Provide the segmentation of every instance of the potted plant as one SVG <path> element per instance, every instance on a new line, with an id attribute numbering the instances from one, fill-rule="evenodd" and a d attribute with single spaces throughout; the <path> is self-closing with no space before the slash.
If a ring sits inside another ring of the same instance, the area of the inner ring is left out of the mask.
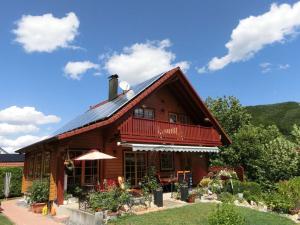
<path id="1" fill-rule="evenodd" d="M 72 175 L 74 168 L 74 164 L 72 160 L 68 159 L 64 161 L 65 169 L 66 174 L 68 175 Z"/>
<path id="2" fill-rule="evenodd" d="M 157 185 L 155 188 L 156 189 L 153 189 L 154 200 L 154 204 L 159 207 L 162 207 L 163 205 L 163 191 L 162 187 L 158 184 Z"/>
<path id="3" fill-rule="evenodd" d="M 190 203 L 194 203 L 197 195 L 195 192 L 192 192 L 188 194 L 187 202 Z"/>
<path id="4" fill-rule="evenodd" d="M 155 167 L 152 166 L 148 168 L 147 173 L 142 179 L 140 183 L 142 190 L 143 195 L 145 199 L 145 200 L 149 202 L 149 206 L 151 206 L 152 199 L 152 195 L 153 193 L 154 200 L 154 204 L 159 207 L 162 207 L 163 205 L 163 190 L 159 183 L 158 182 L 155 171 Z"/>
<path id="5" fill-rule="evenodd" d="M 29 190 L 30 194 L 30 196 L 31 210 L 35 213 L 42 213 L 42 210 L 44 206 L 46 206 L 47 203 L 49 198 L 49 183 L 45 181 L 34 181 L 32 185 Z"/>
<path id="6" fill-rule="evenodd" d="M 188 185 L 185 181 L 181 184 L 180 185 L 180 193 L 181 197 L 180 200 L 183 201 L 187 201 L 189 193 L 188 186 Z"/>

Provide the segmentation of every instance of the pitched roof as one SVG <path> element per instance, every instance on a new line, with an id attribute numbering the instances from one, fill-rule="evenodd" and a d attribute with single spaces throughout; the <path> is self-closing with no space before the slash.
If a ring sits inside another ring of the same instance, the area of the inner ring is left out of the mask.
<path id="1" fill-rule="evenodd" d="M 0 147 L 0 154 L 8 154 L 8 152 L 4 150 L 4 149 Z"/>
<path id="2" fill-rule="evenodd" d="M 22 154 L 0 154 L 0 162 L 24 162 L 24 155 Z"/>
<path id="3" fill-rule="evenodd" d="M 163 84 L 175 74 L 179 74 L 183 83 L 186 85 L 197 105 L 201 108 L 217 130 L 222 134 L 223 138 L 228 145 L 232 142 L 220 125 L 207 108 L 203 102 L 184 75 L 180 68 L 176 66 L 176 68 L 160 74 L 132 87 L 128 92 L 119 95 L 118 97 L 111 101 L 105 101 L 94 106 L 90 107 L 90 109 L 69 122 L 57 131 L 50 137 L 41 141 L 25 147 L 16 151 L 17 152 L 24 152 L 28 148 L 43 142 L 49 142 L 53 140 L 60 140 L 92 130 L 109 124 L 117 120 L 141 101 Z"/>
<path id="4" fill-rule="evenodd" d="M 164 74 L 163 73 L 134 86 L 130 90 L 125 93 L 118 95 L 118 97 L 111 101 L 106 101 L 102 103 L 96 105 L 92 107 L 87 111 L 77 117 L 66 124 L 61 128 L 54 133 L 54 136 L 82 127 L 95 122 L 109 117 L 116 112 L 139 94 L 148 87 L 150 86 Z"/>

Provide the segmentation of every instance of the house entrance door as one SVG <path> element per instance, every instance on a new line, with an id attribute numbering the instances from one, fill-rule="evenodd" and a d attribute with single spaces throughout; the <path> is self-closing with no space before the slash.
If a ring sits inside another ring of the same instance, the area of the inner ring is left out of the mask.
<path id="1" fill-rule="evenodd" d="M 146 153 L 142 152 L 125 152 L 124 161 L 124 174 L 125 180 L 129 182 L 132 186 L 138 186 L 142 178 L 146 175 L 147 163 L 147 157 Z"/>

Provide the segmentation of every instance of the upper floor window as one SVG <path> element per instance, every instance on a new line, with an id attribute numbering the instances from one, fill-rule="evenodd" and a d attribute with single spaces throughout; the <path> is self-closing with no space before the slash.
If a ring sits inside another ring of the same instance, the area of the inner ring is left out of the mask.
<path id="1" fill-rule="evenodd" d="M 169 113 L 169 122 L 172 123 L 177 123 L 177 114 L 173 113 Z"/>
<path id="2" fill-rule="evenodd" d="M 187 115 L 183 114 L 169 113 L 169 122 L 172 123 L 190 124 L 190 119 Z"/>
<path id="3" fill-rule="evenodd" d="M 141 108 L 137 108 L 135 109 L 134 110 L 134 117 L 138 118 L 153 119 L 154 119 L 154 111 L 153 109 L 145 108 L 146 109 Z"/>
<path id="4" fill-rule="evenodd" d="M 178 119 L 179 123 L 186 124 L 190 124 L 190 119 L 187 115 L 183 114 L 179 114 L 178 117 Z"/>

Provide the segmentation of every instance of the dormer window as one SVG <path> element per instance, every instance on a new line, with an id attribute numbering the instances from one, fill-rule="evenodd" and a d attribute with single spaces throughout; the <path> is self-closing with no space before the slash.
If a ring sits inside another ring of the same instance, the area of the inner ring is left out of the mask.
<path id="1" fill-rule="evenodd" d="M 149 108 L 137 108 L 135 109 L 134 110 L 134 117 L 137 118 L 151 119 L 152 121 L 154 118 L 154 110 Z"/>

